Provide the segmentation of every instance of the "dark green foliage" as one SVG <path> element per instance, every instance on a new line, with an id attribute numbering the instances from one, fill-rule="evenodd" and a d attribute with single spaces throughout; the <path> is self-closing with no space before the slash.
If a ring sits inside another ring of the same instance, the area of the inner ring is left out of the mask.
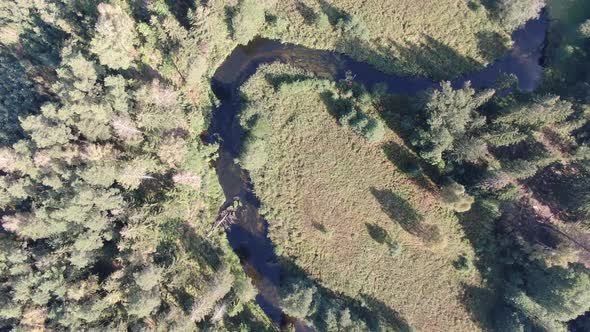
<path id="1" fill-rule="evenodd" d="M 208 58 L 223 57 L 224 50 L 207 34 L 227 32 L 204 20 L 210 8 L 194 2 L 149 1 L 144 3 L 52 0 L 26 1 L 8 0 L 0 4 L 0 206 L 2 210 L 0 236 L 0 330 L 24 330 L 257 330 L 271 329 L 267 321 L 258 321 L 259 309 L 251 302 L 257 293 L 224 240 L 209 229 L 222 199 L 213 167 L 217 146 L 205 146 L 199 137 L 207 128 L 207 110 L 194 106 L 197 98 L 207 99 Z M 450 263 L 457 269 L 468 273 L 475 264 L 494 290 L 496 330 L 543 328 L 557 331 L 590 308 L 588 271 L 572 259 L 561 261 L 567 246 L 558 225 L 548 223 L 523 194 L 526 185 L 570 191 L 567 201 L 551 205 L 582 227 L 590 221 L 590 189 L 587 160 L 588 127 L 590 23 L 581 20 L 552 42 L 546 91 L 560 94 L 520 95 L 488 103 L 495 91 L 476 92 L 469 85 L 455 91 L 447 81 L 418 101 L 418 116 L 405 127 L 416 133 L 411 140 L 419 156 L 445 173 L 478 182 L 476 174 L 483 174 L 484 180 L 467 189 L 454 181 L 440 190 L 441 198 L 455 212 L 468 212 L 474 203 L 477 218 L 487 222 L 471 239 L 479 256 L 476 261 L 464 254 Z M 384 304 L 359 294 L 364 303 L 334 293 L 306 277 L 283 279 L 280 304 L 286 314 L 302 319 L 319 331 L 408 330 L 409 326 Z M 385 139 L 385 126 L 373 107 L 383 96 L 367 92 L 350 76 L 337 84 L 315 81 L 336 121 L 375 144 Z M 322 0 L 319 11 L 297 1 L 296 9 L 308 23 L 336 32 L 347 46 L 360 48 L 371 36 L 363 21 Z M 440 243 L 439 227 L 424 218 L 407 199 L 390 191 L 371 188 L 370 192 L 391 221 L 428 244 Z M 239 0 L 227 13 L 228 44 L 248 43 L 264 28 L 267 12 L 273 1 Z M 499 0 L 490 9 L 509 31 L 538 15 L 542 0 Z M 253 134 L 244 142 L 242 164 L 251 171 L 267 165 L 264 136 L 272 129 L 266 122 L 249 119 L 246 127 Z M 425 176 L 414 154 L 390 146 L 384 150 L 410 178 Z M 505 51 L 506 38 L 495 32 L 477 34 L 484 58 L 490 61 Z M 397 256 L 402 248 L 381 226 L 368 222 L 365 227 L 371 238 Z M 306 84 L 303 75 L 275 78 L 273 84 L 282 94 Z M 427 36 L 427 44 L 452 55 L 454 50 Z M 539 176 L 551 177 L 557 168 L 562 172 L 557 185 Z M 440 72 L 431 60 L 418 59 L 431 72 Z M 583 317 L 571 325 L 583 330 L 589 321 Z M 551 201 L 549 194 L 541 192 L 538 202 Z M 457 59 L 465 68 L 470 59 Z"/>
<path id="2" fill-rule="evenodd" d="M 380 118 L 368 114 L 372 108 L 375 97 L 371 96 L 361 85 L 354 84 L 352 74 L 347 72 L 347 79 L 341 82 L 335 86 L 331 86 L 326 92 L 322 93 L 322 98 L 326 104 L 329 110 L 338 120 L 341 125 L 349 128 L 372 143 L 378 143 L 383 140 L 385 133 L 385 125 Z"/>
<path id="3" fill-rule="evenodd" d="M 590 288 L 590 277 L 584 269 L 579 266 L 575 266 L 568 269 L 557 267 L 550 268 L 544 271 L 540 270 L 532 270 L 529 275 L 526 289 L 530 297 L 545 308 L 549 317 L 553 320 L 561 322 L 566 322 L 575 318 L 581 315 L 590 308 L 590 295 L 588 291 Z"/>
<path id="4" fill-rule="evenodd" d="M 370 297 L 366 297 L 363 304 L 346 297 L 339 296 L 320 286 L 311 280 L 303 277 L 292 277 L 283 281 L 280 291 L 280 304 L 288 316 L 300 319 L 318 331 L 388 331 L 392 330 L 401 331 L 408 331 L 409 327 L 399 315 Z"/>
<path id="5" fill-rule="evenodd" d="M 424 113 L 424 119 L 418 123 L 418 129 L 412 140 L 413 144 L 419 151 L 420 156 L 433 165 L 437 165 L 443 169 L 447 163 L 465 162 L 463 161 L 475 162 L 484 157 L 487 151 L 486 147 L 481 140 L 474 136 L 479 129 L 485 125 L 485 118 L 477 113 L 477 109 L 491 98 L 495 94 L 493 90 L 477 93 L 468 84 L 462 89 L 454 91 L 449 82 L 442 82 L 440 90 L 435 90 L 428 92 L 420 103 L 419 107 Z"/>
<path id="6" fill-rule="evenodd" d="M 18 117 L 32 114 L 35 110 L 39 102 L 42 100 L 35 88 L 33 82 L 30 81 L 24 67 L 18 61 L 15 57 L 3 51 L 0 51 L 0 126 L 2 130 L 0 133 L 0 144 L 7 145 L 22 137 L 22 131 L 18 123 Z"/>

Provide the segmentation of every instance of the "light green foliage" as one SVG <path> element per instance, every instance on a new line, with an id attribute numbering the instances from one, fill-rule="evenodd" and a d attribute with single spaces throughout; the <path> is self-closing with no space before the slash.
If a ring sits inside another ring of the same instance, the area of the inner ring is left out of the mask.
<path id="1" fill-rule="evenodd" d="M 367 0 L 360 5 L 358 1 L 348 0 L 299 0 L 297 1 L 278 1 L 275 8 L 268 10 L 269 17 L 276 17 L 266 24 L 261 34 L 266 37 L 313 48 L 335 51 L 345 53 L 360 61 L 366 61 L 386 72 L 435 77 L 439 79 L 447 79 L 472 71 L 500 56 L 510 43 L 510 34 L 483 8 L 475 10 L 469 6 L 471 2 L 463 0 L 443 0 L 417 4 L 411 0 L 400 0 L 385 3 L 381 0 Z M 494 36 L 492 38 L 480 38 L 484 35 Z"/>
<path id="2" fill-rule="evenodd" d="M 91 42 L 91 50 L 98 56 L 100 63 L 113 69 L 127 69 L 132 65 L 137 52 L 134 47 L 135 41 L 135 30 L 133 20 L 118 5 L 114 4 L 101 3 L 97 7 L 99 14 L 95 29 L 95 35 Z"/>
<path id="3" fill-rule="evenodd" d="M 339 31 L 341 38 L 348 38 L 360 40 L 365 41 L 369 40 L 371 35 L 364 22 L 362 22 L 357 16 L 353 16 L 349 18 L 341 19 L 336 23 L 336 29 Z"/>
<path id="4" fill-rule="evenodd" d="M 349 127 L 360 135 L 364 137 L 370 142 L 377 143 L 382 141 L 385 133 L 385 126 L 382 121 L 376 119 L 368 116 L 362 112 L 356 109 L 351 109 L 349 112 L 343 115 L 339 118 L 339 122 L 343 125 Z"/>
<path id="5" fill-rule="evenodd" d="M 261 29 L 265 21 L 265 13 L 263 4 L 255 0 L 240 0 L 239 3 L 231 20 L 233 36 L 236 41 L 241 44 L 247 44 Z"/>
<path id="6" fill-rule="evenodd" d="M 527 21 L 538 17 L 542 8 L 545 7 L 545 0 L 500 0 L 493 2 L 492 9 L 493 13 L 498 16 L 501 23 L 509 30 L 514 30 L 524 25 Z"/>
<path id="7" fill-rule="evenodd" d="M 285 285 L 280 290 L 280 303 L 286 314 L 304 320 L 311 326 L 320 331 L 339 331 L 343 330 L 360 331 L 369 331 L 368 324 L 371 324 L 373 330 L 382 328 L 387 329 L 388 327 L 378 316 L 374 315 L 364 317 L 357 312 L 352 312 L 350 307 L 338 298 L 330 295 L 325 290 L 320 289 L 309 280 L 296 278 L 292 278 L 285 281 Z M 352 310 L 360 309 L 357 307 Z"/>
<path id="8" fill-rule="evenodd" d="M 548 331 L 563 332 L 567 331 L 567 327 L 563 323 L 554 321 L 543 307 L 537 303 L 524 293 L 520 292 L 515 295 L 510 296 L 509 300 L 512 305 L 522 312 L 531 319 L 534 324 L 543 328 L 543 329 Z M 520 324 L 519 329 L 524 331 L 524 326 Z"/>
<path id="9" fill-rule="evenodd" d="M 226 268 L 219 271 L 215 277 L 208 283 L 204 296 L 194 303 L 190 314 L 191 320 L 195 322 L 201 322 L 206 316 L 210 314 L 214 308 L 231 290 L 234 279 L 229 268 Z"/>
<path id="10" fill-rule="evenodd" d="M 62 145 L 70 141 L 73 137 L 71 130 L 64 124 L 54 120 L 57 120 L 57 111 L 53 105 L 47 105 L 42 108 L 42 114 L 25 118 L 21 123 L 22 128 L 27 131 L 38 148 L 42 148 L 51 147 L 57 145 Z"/>
<path id="11" fill-rule="evenodd" d="M 572 159 L 576 161 L 577 157 L 565 152 L 577 146 L 575 133 L 585 125 L 587 121 L 581 112 L 577 111 L 571 102 L 563 100 L 558 96 L 549 95 L 535 97 L 531 100 L 523 102 L 516 102 L 506 108 L 491 121 L 488 134 L 484 135 L 485 139 L 493 146 L 510 146 L 518 143 L 535 142 L 542 146 L 544 151 L 531 151 L 530 156 L 526 156 L 526 160 L 511 160 L 507 162 L 507 168 L 519 178 L 526 178 L 535 174 L 536 170 L 544 167 L 555 161 Z"/>
<path id="12" fill-rule="evenodd" d="M 66 98 L 71 102 L 82 101 L 95 93 L 95 85 L 99 69 L 95 63 L 89 60 L 79 52 L 75 51 L 72 47 L 66 47 L 62 52 L 63 61 L 61 65 L 56 71 L 58 75 L 59 79 L 55 84 L 54 89 L 58 90 Z"/>
<path id="13" fill-rule="evenodd" d="M 449 162 L 476 161 L 486 155 L 486 148 L 481 141 L 472 138 L 473 133 L 485 125 L 486 118 L 478 114 L 477 109 L 491 98 L 494 94 L 493 89 L 477 93 L 468 84 L 462 89 L 454 90 L 449 82 L 442 82 L 440 90 L 433 90 L 427 94 L 420 106 L 424 113 L 425 120 L 419 124 L 419 128 L 413 138 L 413 143 L 419 151 L 421 157 L 433 165 L 437 165 L 442 168 Z M 451 156 L 446 155 L 450 152 Z"/>
<path id="14" fill-rule="evenodd" d="M 582 38 L 590 38 L 590 20 L 587 20 L 579 26 L 578 31 L 580 34 Z"/>
<path id="15" fill-rule="evenodd" d="M 386 127 L 381 118 L 376 114 L 374 104 L 377 97 L 372 95 L 365 90 L 363 86 L 353 83 L 353 78 L 350 73 L 347 73 L 347 78 L 337 84 L 330 84 L 322 82 L 326 87 L 326 91 L 322 93 L 325 101 L 330 111 L 338 120 L 340 124 L 351 129 L 371 143 L 381 143 L 385 137 Z"/>
<path id="16" fill-rule="evenodd" d="M 136 281 L 137 285 L 144 291 L 150 291 L 160 283 L 162 273 L 161 269 L 157 268 L 153 266 L 149 266 L 141 271 L 134 274 Z"/>
<path id="17" fill-rule="evenodd" d="M 590 277 L 587 270 L 579 266 L 569 266 L 568 268 L 556 267 L 540 269 L 532 265 L 527 272 L 527 282 L 525 291 L 514 291 L 509 297 L 509 301 L 517 310 L 534 324 L 548 331 L 567 331 L 567 323 L 572 320 L 584 314 L 590 307 L 590 295 L 587 290 L 590 286 Z"/>
<path id="18" fill-rule="evenodd" d="M 254 137 L 250 136 L 245 140 L 243 145 L 242 150 L 240 157 L 240 163 L 247 169 L 254 170 L 262 168 L 267 162 L 268 158 L 266 150 L 266 143 L 264 142 L 264 138 L 258 137 Z"/>
<path id="19" fill-rule="evenodd" d="M 530 131 L 538 131 L 550 126 L 558 126 L 561 124 L 566 125 L 566 120 L 574 114 L 572 102 L 561 100 L 560 96 L 550 95 L 538 97 L 531 101 L 526 103 L 518 103 L 513 107 L 506 110 L 492 122 L 496 124 L 509 124 L 511 128 L 519 128 Z"/>
<path id="20" fill-rule="evenodd" d="M 134 315 L 138 318 L 143 318 L 148 316 L 160 305 L 161 301 L 159 292 L 155 291 L 147 292 L 140 291 L 136 291 L 132 293 L 129 299 L 127 310 L 130 315 Z"/>

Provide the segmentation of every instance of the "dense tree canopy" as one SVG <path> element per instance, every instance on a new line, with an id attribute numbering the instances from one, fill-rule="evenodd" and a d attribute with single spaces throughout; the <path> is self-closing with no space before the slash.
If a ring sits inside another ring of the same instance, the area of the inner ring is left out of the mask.
<path id="1" fill-rule="evenodd" d="M 138 329 L 156 325 L 164 329 L 193 329 L 211 318 L 218 324 L 244 311 L 253 299 L 252 287 L 223 237 L 216 233 L 212 238 L 209 226 L 222 202 L 221 192 L 210 163 L 215 157 L 216 145 L 206 146 L 198 136 L 205 130 L 207 111 L 193 103 L 184 85 L 171 83 L 170 72 L 130 72 L 146 68 L 139 55 L 172 50 L 138 39 L 137 24 L 131 11 L 122 4 L 87 3 L 81 8 L 51 1 L 22 2 L 16 1 L 1 22 L 4 36 L 1 56 L 0 107 L 2 126 L 0 154 L 1 225 L 0 232 L 0 324 L 2 328 L 73 330 L 108 329 Z M 173 21 L 173 16 L 157 2 L 144 8 L 156 20 L 162 17 Z M 90 15 L 84 20 L 76 19 L 78 9 Z M 157 26 L 143 29 L 144 34 L 153 34 Z M 15 49 L 14 45 L 27 42 L 24 50 Z M 36 29 L 37 20 L 43 20 L 42 30 Z"/>

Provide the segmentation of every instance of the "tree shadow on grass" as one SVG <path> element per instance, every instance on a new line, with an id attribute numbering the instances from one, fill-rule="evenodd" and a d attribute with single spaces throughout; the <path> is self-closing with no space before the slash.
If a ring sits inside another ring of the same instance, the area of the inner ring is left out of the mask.
<path id="1" fill-rule="evenodd" d="M 494 331 L 498 330 L 493 318 L 494 316 L 507 317 L 504 315 L 498 315 L 501 311 L 505 309 L 505 304 L 496 292 L 489 288 L 483 287 L 479 287 L 472 285 L 463 285 L 463 294 L 462 301 L 464 305 L 470 313 L 473 319 L 483 331 Z"/>
<path id="2" fill-rule="evenodd" d="M 441 238 L 440 232 L 437 226 L 424 223 L 423 216 L 419 214 L 409 202 L 390 190 L 379 190 L 373 187 L 370 190 L 372 194 L 377 200 L 381 206 L 382 211 L 393 221 L 397 222 L 405 231 L 419 238 L 427 244 L 434 244 L 440 242 Z"/>
<path id="3" fill-rule="evenodd" d="M 419 157 L 414 154 L 406 147 L 394 142 L 389 142 L 385 145 L 383 145 L 382 149 L 387 158 L 391 162 L 402 172 L 412 179 L 415 184 L 432 193 L 437 193 L 438 189 L 431 180 L 433 179 L 437 179 L 438 175 L 431 170 L 429 166 L 422 161 Z"/>
<path id="4" fill-rule="evenodd" d="M 403 332 L 409 332 L 413 330 L 405 319 L 396 311 L 389 308 L 386 304 L 379 300 L 369 295 L 365 294 L 361 294 L 362 301 L 366 308 L 374 312 L 378 312 L 383 314 L 382 319 L 387 321 L 388 325 L 397 327 L 396 331 Z"/>
<path id="5" fill-rule="evenodd" d="M 312 25 L 317 19 L 317 15 L 315 11 L 310 7 L 303 2 L 301 1 L 296 1 L 295 6 L 295 8 L 303 18 L 305 23 L 309 25 Z"/>
<path id="6" fill-rule="evenodd" d="M 303 81 L 313 78 L 308 75 L 302 74 L 281 74 L 277 75 L 273 74 L 265 74 L 265 80 L 272 85 L 275 90 L 277 90 L 283 85 Z"/>
<path id="7" fill-rule="evenodd" d="M 394 241 L 389 234 L 385 229 L 375 224 L 365 223 L 369 236 L 379 244 L 386 245 L 389 250 L 389 252 L 392 256 L 396 256 L 400 253 L 402 249 L 399 244 Z"/>
<path id="8" fill-rule="evenodd" d="M 327 16 L 330 23 L 333 26 L 344 20 L 345 21 L 351 19 L 351 16 L 347 12 L 336 7 L 329 3 L 324 0 L 317 0 L 323 13 Z"/>
<path id="9" fill-rule="evenodd" d="M 360 294 L 360 299 L 356 299 L 334 291 L 321 285 L 319 282 L 309 277 L 305 271 L 298 266 L 291 260 L 285 257 L 280 257 L 279 260 L 282 270 L 281 277 L 281 288 L 280 292 L 283 296 L 288 295 L 290 290 L 294 284 L 303 285 L 307 288 L 315 288 L 313 300 L 314 313 L 304 319 L 312 325 L 318 331 L 327 331 L 331 329 L 326 320 L 331 309 L 349 310 L 351 317 L 362 320 L 370 331 L 410 331 L 412 330 L 407 321 L 397 312 L 379 300 L 371 296 L 364 294 Z"/>
<path id="10" fill-rule="evenodd" d="M 389 235 L 386 230 L 379 226 L 374 224 L 365 223 L 368 232 L 372 239 L 381 244 L 383 244 L 387 242 L 389 238 Z"/>
<path id="11" fill-rule="evenodd" d="M 522 278 L 522 266 L 517 260 L 518 252 L 522 249 L 514 239 L 512 231 L 518 231 L 519 227 L 514 227 L 508 234 L 503 231 L 502 219 L 489 210 L 488 206 L 480 203 L 475 203 L 471 210 L 465 213 L 457 215 L 467 240 L 472 244 L 477 257 L 473 262 L 484 281 L 481 287 L 470 285 L 464 285 L 462 301 L 464 307 L 470 314 L 474 322 L 484 331 L 506 331 L 508 326 L 514 323 L 514 308 L 509 307 L 509 303 L 506 299 L 514 284 L 514 278 Z M 513 224 L 512 218 L 508 217 L 508 223 Z"/>
<path id="12" fill-rule="evenodd" d="M 390 72 L 400 72 L 412 75 L 427 76 L 436 80 L 447 80 L 455 78 L 461 75 L 481 69 L 483 65 L 474 59 L 460 54 L 453 48 L 427 35 L 423 35 L 423 42 L 419 43 L 406 42 L 402 44 L 389 39 L 390 46 L 375 46 L 366 41 L 356 37 L 345 36 L 337 43 L 336 48 L 356 58 L 365 59 L 379 69 Z"/>

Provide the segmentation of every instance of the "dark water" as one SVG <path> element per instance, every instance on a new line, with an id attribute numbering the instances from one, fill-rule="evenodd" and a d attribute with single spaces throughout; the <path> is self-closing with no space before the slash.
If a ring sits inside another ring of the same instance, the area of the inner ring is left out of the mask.
<path id="1" fill-rule="evenodd" d="M 238 222 L 230 227 L 227 233 L 230 244 L 239 256 L 246 272 L 253 280 L 259 291 L 257 302 L 272 320 L 279 324 L 285 320 L 278 304 L 278 290 L 281 278 L 281 270 L 274 252 L 274 246 L 267 236 L 268 223 L 258 212 L 260 202 L 254 194 L 248 173 L 233 161 L 238 155 L 243 135 L 243 131 L 236 116 L 241 106 L 239 87 L 254 74 L 261 64 L 277 61 L 294 65 L 315 73 L 320 76 L 336 79 L 343 79 L 347 71 L 352 71 L 355 81 L 363 84 L 369 89 L 380 83 L 386 83 L 389 93 L 412 95 L 429 88 L 436 88 L 439 83 L 427 78 L 391 75 L 382 72 L 367 63 L 357 61 L 345 55 L 332 52 L 315 50 L 291 44 L 283 44 L 277 41 L 259 38 L 244 46 L 237 47 L 217 70 L 212 80 L 212 90 L 222 103 L 214 109 L 210 130 L 212 139 L 220 143 L 220 156 L 216 166 L 220 182 L 226 197 L 226 207 L 237 198 L 243 204 L 238 213 Z M 460 87 L 467 81 L 471 81 L 473 87 L 479 89 L 490 87 L 504 74 L 514 74 L 519 80 L 518 89 L 526 91 L 532 91 L 540 81 L 543 71 L 541 62 L 548 20 L 544 17 L 537 20 L 531 21 L 524 27 L 513 34 L 514 45 L 511 51 L 502 58 L 479 71 L 451 81 L 454 87 Z M 296 322 L 300 330 L 304 326 Z"/>

